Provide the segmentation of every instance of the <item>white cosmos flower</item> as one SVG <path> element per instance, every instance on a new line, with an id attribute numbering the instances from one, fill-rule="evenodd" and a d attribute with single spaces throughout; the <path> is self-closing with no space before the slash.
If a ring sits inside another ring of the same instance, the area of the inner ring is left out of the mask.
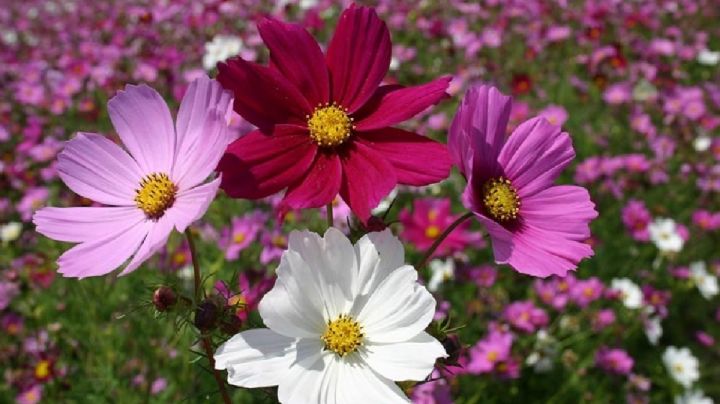
<path id="1" fill-rule="evenodd" d="M 442 283 L 443 283 L 454 278 L 455 268 L 455 262 L 451 257 L 446 260 L 434 259 L 428 264 L 431 272 L 431 277 L 427 285 L 428 289 L 433 292 L 437 291 Z"/>
<path id="2" fill-rule="evenodd" d="M 224 61 L 231 57 L 239 54 L 242 50 L 244 46 L 241 38 L 235 36 L 225 35 L 217 35 L 213 37 L 212 41 L 205 44 L 205 53 L 203 57 L 203 67 L 209 71 L 215 68 L 217 63 Z"/>
<path id="3" fill-rule="evenodd" d="M 700 64 L 711 66 L 717 65 L 720 61 L 720 52 L 716 51 L 712 51 L 708 49 L 704 49 L 698 53 L 697 60 Z"/>
<path id="4" fill-rule="evenodd" d="M 611 289 L 618 291 L 624 306 L 630 309 L 636 309 L 641 307 L 643 298 L 642 292 L 639 286 L 627 278 L 621 278 L 617 279 L 613 279 L 611 283 Z"/>
<path id="5" fill-rule="evenodd" d="M 675 404 L 712 404 L 714 403 L 712 399 L 704 395 L 704 393 L 700 390 L 697 389 L 685 391 L 683 395 L 675 397 Z"/>
<path id="6" fill-rule="evenodd" d="M 704 134 L 698 136 L 694 139 L 693 144 L 694 149 L 698 152 L 704 152 L 708 150 L 712 144 L 712 138 Z"/>
<path id="7" fill-rule="evenodd" d="M 283 403 L 381 403 L 410 402 L 394 381 L 409 380 L 422 380 L 430 374 L 437 358 L 448 356 L 440 343 L 424 331 L 434 315 L 436 302 L 430 293 L 417 282 L 417 272 L 412 266 L 404 265 L 404 251 L 400 241 L 388 230 L 363 236 L 355 246 L 338 230 L 330 227 L 323 237 L 307 231 L 291 232 L 287 249 L 282 255 L 274 287 L 264 296 L 259 305 L 259 312 L 267 328 L 249 330 L 236 335 L 219 347 L 215 355 L 216 369 L 228 369 L 228 383 L 251 388 L 278 385 L 278 400 Z"/>
<path id="8" fill-rule="evenodd" d="M 14 241 L 19 238 L 22 232 L 22 224 L 18 222 L 10 222 L 6 224 L 1 226 L 0 227 L 0 240 L 4 243 L 8 243 Z"/>
<path id="9" fill-rule="evenodd" d="M 719 290 L 717 277 L 707 272 L 705 263 L 700 261 L 690 263 L 690 277 L 693 281 L 704 298 L 710 299 L 718 294 Z"/>
<path id="10" fill-rule="evenodd" d="M 649 237 L 661 252 L 676 253 L 680 252 L 683 249 L 684 241 L 678 231 L 676 222 L 674 220 L 666 218 L 658 218 L 648 225 Z"/>
<path id="11" fill-rule="evenodd" d="M 656 345 L 662 336 L 663 330 L 660 317 L 651 317 L 644 322 L 644 328 L 646 335 L 648 339 L 651 344 Z"/>
<path id="12" fill-rule="evenodd" d="M 686 388 L 689 388 L 693 383 L 699 379 L 699 366 L 697 358 L 693 356 L 689 349 L 685 347 L 681 348 L 670 346 L 664 351 L 662 359 L 668 371 L 673 379 Z"/>

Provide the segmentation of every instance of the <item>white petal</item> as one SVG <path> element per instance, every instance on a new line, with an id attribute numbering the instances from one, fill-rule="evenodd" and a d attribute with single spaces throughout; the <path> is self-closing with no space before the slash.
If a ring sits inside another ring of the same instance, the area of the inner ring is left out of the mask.
<path id="1" fill-rule="evenodd" d="M 296 356 L 296 339 L 285 337 L 270 330 L 265 328 L 249 330 L 234 336 L 219 347 L 214 356 L 216 369 L 228 369 L 228 383 L 238 386 L 251 388 L 273 386 L 279 385 L 285 378 Z"/>
<path id="2" fill-rule="evenodd" d="M 308 265 L 314 281 L 318 286 L 322 299 L 329 310 L 326 319 L 330 320 L 347 311 L 352 303 L 354 286 L 357 281 L 357 264 L 354 250 L 349 240 L 338 229 L 330 228 L 325 234 L 325 238 L 320 238 L 317 234 L 307 231 L 294 231 L 289 234 L 288 250 L 297 252 Z"/>
<path id="3" fill-rule="evenodd" d="M 359 311 L 355 306 L 351 312 L 362 326 L 368 339 L 374 342 L 402 342 L 414 337 L 424 330 L 433 318 L 436 302 L 430 293 L 422 286 L 417 283 L 417 273 L 412 266 L 403 266 L 390 274 L 371 295 L 367 303 Z"/>
<path id="4" fill-rule="evenodd" d="M 332 377 L 335 366 L 331 367 L 333 353 L 326 351 L 307 367 L 302 364 L 294 364 L 281 382 L 278 387 L 278 398 L 281 403 L 286 404 L 298 404 L 321 403 L 323 384 L 328 385 L 326 379 Z"/>
<path id="5" fill-rule="evenodd" d="M 396 384 L 392 381 L 382 376 L 374 371 L 359 359 L 351 358 L 343 358 L 343 363 L 338 369 L 339 372 L 334 403 L 342 404 L 391 403 L 408 403 L 410 401 Z"/>
<path id="6" fill-rule="evenodd" d="M 258 308 L 261 316 L 266 325 L 274 331 L 289 337 L 319 338 L 324 331 L 326 325 L 322 307 L 323 301 L 322 296 L 318 291 L 319 286 L 312 277 L 312 271 L 297 253 L 293 251 L 287 251 L 282 255 L 280 264 L 277 270 L 278 277 L 272 289 L 261 300 Z"/>
<path id="7" fill-rule="evenodd" d="M 364 295 L 375 289 L 392 271 L 404 265 L 404 249 L 398 238 L 394 236 L 390 230 L 387 229 L 381 232 L 376 232 L 367 234 L 360 239 L 355 246 L 355 251 L 358 258 L 359 275 L 357 295 Z"/>
<path id="8" fill-rule="evenodd" d="M 425 332 L 422 332 L 415 337 L 405 342 L 396 343 L 378 344 L 369 343 L 363 347 L 361 354 L 366 363 L 374 370 L 383 376 L 391 380 L 414 380 L 419 381 L 423 380 L 432 372 L 437 358 L 442 357 L 447 357 L 446 351 L 440 342 Z"/>

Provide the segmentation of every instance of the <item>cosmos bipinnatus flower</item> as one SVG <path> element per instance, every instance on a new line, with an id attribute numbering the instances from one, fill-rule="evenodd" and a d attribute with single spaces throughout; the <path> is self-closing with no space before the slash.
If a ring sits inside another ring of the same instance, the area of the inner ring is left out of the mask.
<path id="1" fill-rule="evenodd" d="M 434 316 L 436 303 L 431 294 L 417 282 L 417 271 L 411 266 L 405 265 L 403 247 L 389 230 L 365 235 L 354 245 L 338 230 L 330 228 L 323 237 L 307 231 L 290 233 L 288 249 L 282 256 L 274 287 L 263 298 L 259 305 L 259 312 L 267 328 L 248 330 L 236 335 L 217 349 L 215 356 L 216 369 L 228 369 L 228 383 L 244 387 L 278 386 L 278 399 L 284 403 L 340 403 L 355 402 L 382 403 L 408 402 L 407 398 L 394 381 L 423 380 L 432 372 L 436 359 L 448 357 L 442 344 L 424 331 Z"/>

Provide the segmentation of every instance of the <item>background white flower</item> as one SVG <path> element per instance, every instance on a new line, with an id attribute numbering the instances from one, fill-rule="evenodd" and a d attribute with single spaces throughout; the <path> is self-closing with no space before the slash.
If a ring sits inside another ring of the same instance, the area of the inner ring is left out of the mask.
<path id="1" fill-rule="evenodd" d="M 699 379 L 699 364 L 697 358 L 695 358 L 687 347 L 679 348 L 671 346 L 664 351 L 662 359 L 668 371 L 674 380 L 688 389 L 693 383 Z"/>
<path id="2" fill-rule="evenodd" d="M 719 290 L 717 277 L 707 272 L 705 263 L 700 261 L 690 263 L 690 277 L 693 281 L 704 298 L 710 299 L 718 294 Z"/>
<path id="3" fill-rule="evenodd" d="M 656 345 L 662 336 L 663 332 L 661 321 L 660 317 L 651 317 L 644 322 L 644 328 L 646 335 L 648 339 L 651 344 Z"/>
<path id="4" fill-rule="evenodd" d="M 427 285 L 428 289 L 433 292 L 437 291 L 442 283 L 443 283 L 454 278 L 455 270 L 455 264 L 453 258 L 449 258 L 444 261 L 439 259 L 435 259 L 430 262 L 429 266 L 431 273 L 431 277 Z"/>
<path id="5" fill-rule="evenodd" d="M 436 302 L 430 293 L 417 282 L 417 273 L 412 266 L 404 265 L 404 251 L 400 241 L 389 231 L 364 235 L 354 247 L 338 229 L 330 228 L 323 237 L 307 231 L 291 232 L 287 251 L 283 252 L 274 287 L 263 298 L 259 305 L 259 312 L 268 328 L 249 330 L 236 335 L 219 348 L 215 355 L 216 369 L 228 369 L 228 383 L 245 387 L 278 386 L 278 399 L 284 403 L 308 403 L 361 402 L 376 403 L 408 402 L 407 398 L 393 381 L 406 380 L 422 380 L 430 374 L 437 358 L 448 356 L 440 343 L 424 331 L 434 315 Z"/>
<path id="6" fill-rule="evenodd" d="M 203 66 L 207 71 L 214 69 L 217 63 L 224 61 L 229 58 L 238 55 L 242 50 L 244 45 L 242 39 L 236 36 L 224 35 L 216 35 L 211 42 L 207 42 L 205 45 L 205 53 L 203 57 Z"/>
<path id="7" fill-rule="evenodd" d="M 626 308 L 635 309 L 642 307 L 643 297 L 642 292 L 639 286 L 627 278 L 620 278 L 616 279 L 613 279 L 611 283 L 611 288 L 619 292 L 622 301 Z"/>
<path id="8" fill-rule="evenodd" d="M 676 223 L 674 220 L 667 218 L 658 218 L 648 225 L 648 229 L 650 236 L 650 238 L 661 252 L 676 253 L 680 252 L 682 250 L 684 243 L 683 237 L 679 234 Z"/>
<path id="9" fill-rule="evenodd" d="M 705 395 L 702 391 L 696 389 L 692 390 L 685 391 L 682 396 L 675 397 L 675 404 L 713 404 L 713 400 Z"/>
<path id="10" fill-rule="evenodd" d="M 22 224 L 18 222 L 10 222 L 6 224 L 1 226 L 0 227 L 0 240 L 4 243 L 11 242 L 19 238 L 22 231 Z"/>

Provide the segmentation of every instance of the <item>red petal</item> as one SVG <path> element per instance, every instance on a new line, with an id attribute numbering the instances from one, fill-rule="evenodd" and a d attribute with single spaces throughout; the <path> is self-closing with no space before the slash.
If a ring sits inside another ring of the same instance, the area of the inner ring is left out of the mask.
<path id="1" fill-rule="evenodd" d="M 376 207 L 383 198 L 388 195 L 397 183 L 394 167 L 380 154 L 359 142 L 351 142 L 340 155 L 343 169 L 343 179 L 340 191 L 340 195 L 359 219 L 365 222 L 369 219 L 372 209 Z"/>
<path id="2" fill-rule="evenodd" d="M 354 112 L 362 106 L 372 95 L 388 71 L 391 57 L 391 44 L 389 31 L 383 21 L 379 19 L 374 9 L 365 7 L 356 7 L 352 4 L 341 16 L 327 51 L 327 64 L 330 72 L 331 82 L 332 100 Z"/>
<path id="3" fill-rule="evenodd" d="M 397 88 L 386 92 L 384 86 L 378 89 L 362 110 L 370 111 L 365 117 L 356 117 L 358 131 L 372 130 L 392 126 L 409 119 L 448 96 L 446 90 L 451 79 L 450 77 L 444 77 L 428 83 L 411 87 Z"/>
<path id="4" fill-rule="evenodd" d="M 396 128 L 385 128 L 380 130 L 358 134 L 358 141 L 366 145 L 375 152 L 381 154 L 393 167 L 397 178 L 397 182 L 401 184 L 418 186 L 431 184 L 441 181 L 449 176 L 452 162 L 446 145 L 417 134 Z"/>
<path id="5" fill-rule="evenodd" d="M 329 77 L 323 54 L 318 44 L 308 32 L 299 25 L 286 23 L 270 18 L 264 18 L 258 25 L 259 33 L 270 51 L 270 56 L 273 66 L 292 83 L 305 95 L 311 107 L 316 106 L 329 100 Z"/>
<path id="6" fill-rule="evenodd" d="M 275 127 L 273 135 L 266 135 L 258 130 L 252 132 L 242 137 L 230 144 L 217 169 L 222 175 L 221 187 L 230 197 L 254 199 L 262 198 L 278 192 L 299 179 L 306 173 L 316 154 L 317 147 L 310 139 L 306 129 L 287 125 L 280 125 Z"/>
<path id="7" fill-rule="evenodd" d="M 339 156 L 334 152 L 328 153 L 319 151 L 315 159 L 310 168 L 302 179 L 298 183 L 294 184 L 289 187 L 281 204 L 281 210 L 284 208 L 310 208 L 321 207 L 333 201 L 339 191 L 342 178 L 342 167 Z"/>
<path id="8" fill-rule="evenodd" d="M 217 79 L 225 88 L 234 92 L 234 110 L 248 121 L 262 130 L 266 133 L 272 133 L 274 125 L 287 124 L 306 125 L 306 117 L 312 110 L 306 99 L 299 90 L 277 71 L 268 67 L 249 62 L 237 57 L 218 64 L 219 73 Z"/>

